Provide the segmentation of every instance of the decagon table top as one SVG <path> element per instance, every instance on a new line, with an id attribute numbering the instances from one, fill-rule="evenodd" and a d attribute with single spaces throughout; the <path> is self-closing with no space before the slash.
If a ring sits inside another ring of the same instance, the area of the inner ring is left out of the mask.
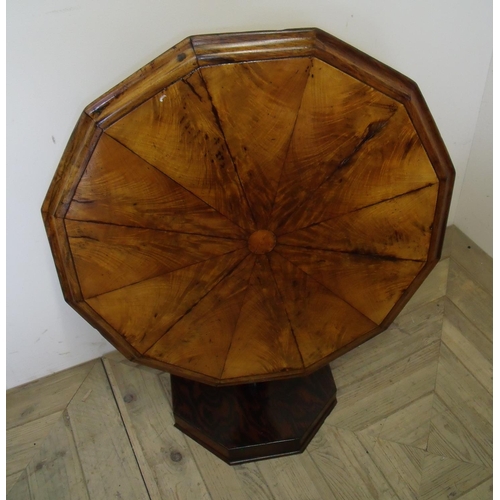
<path id="1" fill-rule="evenodd" d="M 317 29 L 202 36 L 186 39 L 87 107 L 70 141 L 44 203 L 43 212 L 62 287 L 68 302 L 130 359 L 210 384 L 228 384 L 284 378 L 309 373 L 386 328 L 438 261 L 455 172 L 419 90 L 411 80 Z"/>

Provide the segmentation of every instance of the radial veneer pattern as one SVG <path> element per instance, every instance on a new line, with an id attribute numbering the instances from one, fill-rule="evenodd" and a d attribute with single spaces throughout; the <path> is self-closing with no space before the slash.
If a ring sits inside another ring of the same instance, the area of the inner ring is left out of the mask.
<path id="1" fill-rule="evenodd" d="M 208 384 L 233 384 L 305 375 L 386 328 L 438 261 L 454 177 L 452 164 L 418 88 L 411 80 L 317 29 L 192 37 L 170 50 L 88 107 L 73 134 L 43 206 L 44 218 L 66 300 L 129 358 Z"/>

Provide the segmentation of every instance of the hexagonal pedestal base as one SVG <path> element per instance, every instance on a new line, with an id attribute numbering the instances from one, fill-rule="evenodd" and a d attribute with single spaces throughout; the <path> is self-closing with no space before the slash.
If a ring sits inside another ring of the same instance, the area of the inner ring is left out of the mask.
<path id="1" fill-rule="evenodd" d="M 171 376 L 173 407 L 176 427 L 227 463 L 234 464 L 300 453 L 304 451 L 310 441 L 336 404 L 336 387 L 329 367 L 326 366 L 308 376 L 286 380 L 222 387 L 214 387 L 175 376 Z"/>

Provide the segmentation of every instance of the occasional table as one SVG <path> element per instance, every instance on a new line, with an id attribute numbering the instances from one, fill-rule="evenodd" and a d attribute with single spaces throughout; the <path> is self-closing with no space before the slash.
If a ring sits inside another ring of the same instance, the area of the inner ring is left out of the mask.
<path id="1" fill-rule="evenodd" d="M 180 42 L 88 106 L 82 114 L 62 158 L 43 205 L 43 215 L 65 300 L 129 359 L 171 373 L 175 425 L 230 464 L 302 452 L 336 403 L 336 390 L 328 363 L 387 328 L 439 260 L 454 179 L 453 165 L 417 85 L 408 78 L 319 29 L 194 36 Z"/>

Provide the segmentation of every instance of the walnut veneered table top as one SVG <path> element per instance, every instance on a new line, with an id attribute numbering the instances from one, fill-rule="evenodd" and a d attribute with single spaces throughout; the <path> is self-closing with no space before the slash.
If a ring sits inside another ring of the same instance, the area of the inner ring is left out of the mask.
<path id="1" fill-rule="evenodd" d="M 417 86 L 409 79 L 318 29 L 275 32 L 197 36 L 182 41 L 90 105 L 83 113 L 61 161 L 43 207 L 44 218 L 65 297 L 72 306 L 130 359 L 210 384 L 230 384 L 307 374 L 386 328 L 438 261 L 455 172 L 435 125 Z"/>

